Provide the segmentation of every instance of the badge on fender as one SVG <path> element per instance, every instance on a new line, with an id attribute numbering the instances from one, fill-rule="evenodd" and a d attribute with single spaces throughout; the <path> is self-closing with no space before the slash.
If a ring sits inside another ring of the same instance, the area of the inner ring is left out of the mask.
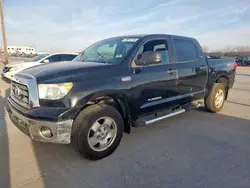
<path id="1" fill-rule="evenodd" d="M 127 77 L 122 77 L 122 82 L 124 82 L 131 81 L 131 77 L 129 76 L 125 76 Z"/>

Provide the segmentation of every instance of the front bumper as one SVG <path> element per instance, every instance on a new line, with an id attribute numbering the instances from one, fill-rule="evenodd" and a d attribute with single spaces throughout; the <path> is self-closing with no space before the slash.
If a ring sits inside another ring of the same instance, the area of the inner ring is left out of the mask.
<path id="1" fill-rule="evenodd" d="M 65 144 L 69 144 L 71 141 L 71 130 L 73 122 L 73 120 L 71 119 L 58 122 L 44 121 L 42 121 L 30 118 L 23 115 L 14 107 L 10 98 L 7 99 L 7 104 L 6 108 L 8 112 L 10 118 L 14 125 L 21 131 L 25 134 L 29 136 L 33 139 L 37 141 L 55 143 Z M 48 128 L 51 132 L 51 136 L 49 137 L 44 136 L 41 131 L 42 130 L 40 129 L 45 127 L 48 131 Z"/>

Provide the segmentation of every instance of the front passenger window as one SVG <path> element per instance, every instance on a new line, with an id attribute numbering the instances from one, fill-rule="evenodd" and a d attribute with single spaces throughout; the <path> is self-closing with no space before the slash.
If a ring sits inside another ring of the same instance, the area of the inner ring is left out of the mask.
<path id="1" fill-rule="evenodd" d="M 147 42 L 139 48 L 138 52 L 137 53 L 137 59 L 140 59 L 141 55 L 145 52 L 149 51 L 153 51 L 157 52 L 161 55 L 162 59 L 162 62 L 159 64 L 168 64 L 170 62 L 169 58 L 169 54 L 168 47 L 166 41 L 167 40 L 152 40 Z"/>

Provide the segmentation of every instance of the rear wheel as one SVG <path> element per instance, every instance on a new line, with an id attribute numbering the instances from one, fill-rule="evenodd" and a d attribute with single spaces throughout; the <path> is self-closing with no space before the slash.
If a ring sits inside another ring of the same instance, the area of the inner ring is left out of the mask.
<path id="1" fill-rule="evenodd" d="M 219 83 L 215 83 L 211 90 L 211 91 L 209 95 L 205 100 L 205 105 L 207 109 L 211 112 L 219 112 L 222 108 L 224 104 L 226 95 L 226 93 L 224 85 Z"/>
<path id="2" fill-rule="evenodd" d="M 123 132 L 123 120 L 120 114 L 114 107 L 105 104 L 97 105 L 93 105 L 88 107 L 81 112 L 77 117 L 74 123 L 73 130 L 74 135 L 73 136 L 73 143 L 81 155 L 88 159 L 95 160 L 103 158 L 111 154 L 118 146 L 122 138 Z"/>

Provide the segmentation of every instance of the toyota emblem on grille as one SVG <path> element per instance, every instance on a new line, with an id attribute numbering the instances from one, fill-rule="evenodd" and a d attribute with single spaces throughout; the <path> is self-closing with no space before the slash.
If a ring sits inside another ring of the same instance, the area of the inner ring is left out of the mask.
<path id="1" fill-rule="evenodd" d="M 21 95 L 21 90 L 17 85 L 15 89 L 15 94 L 19 96 Z"/>

